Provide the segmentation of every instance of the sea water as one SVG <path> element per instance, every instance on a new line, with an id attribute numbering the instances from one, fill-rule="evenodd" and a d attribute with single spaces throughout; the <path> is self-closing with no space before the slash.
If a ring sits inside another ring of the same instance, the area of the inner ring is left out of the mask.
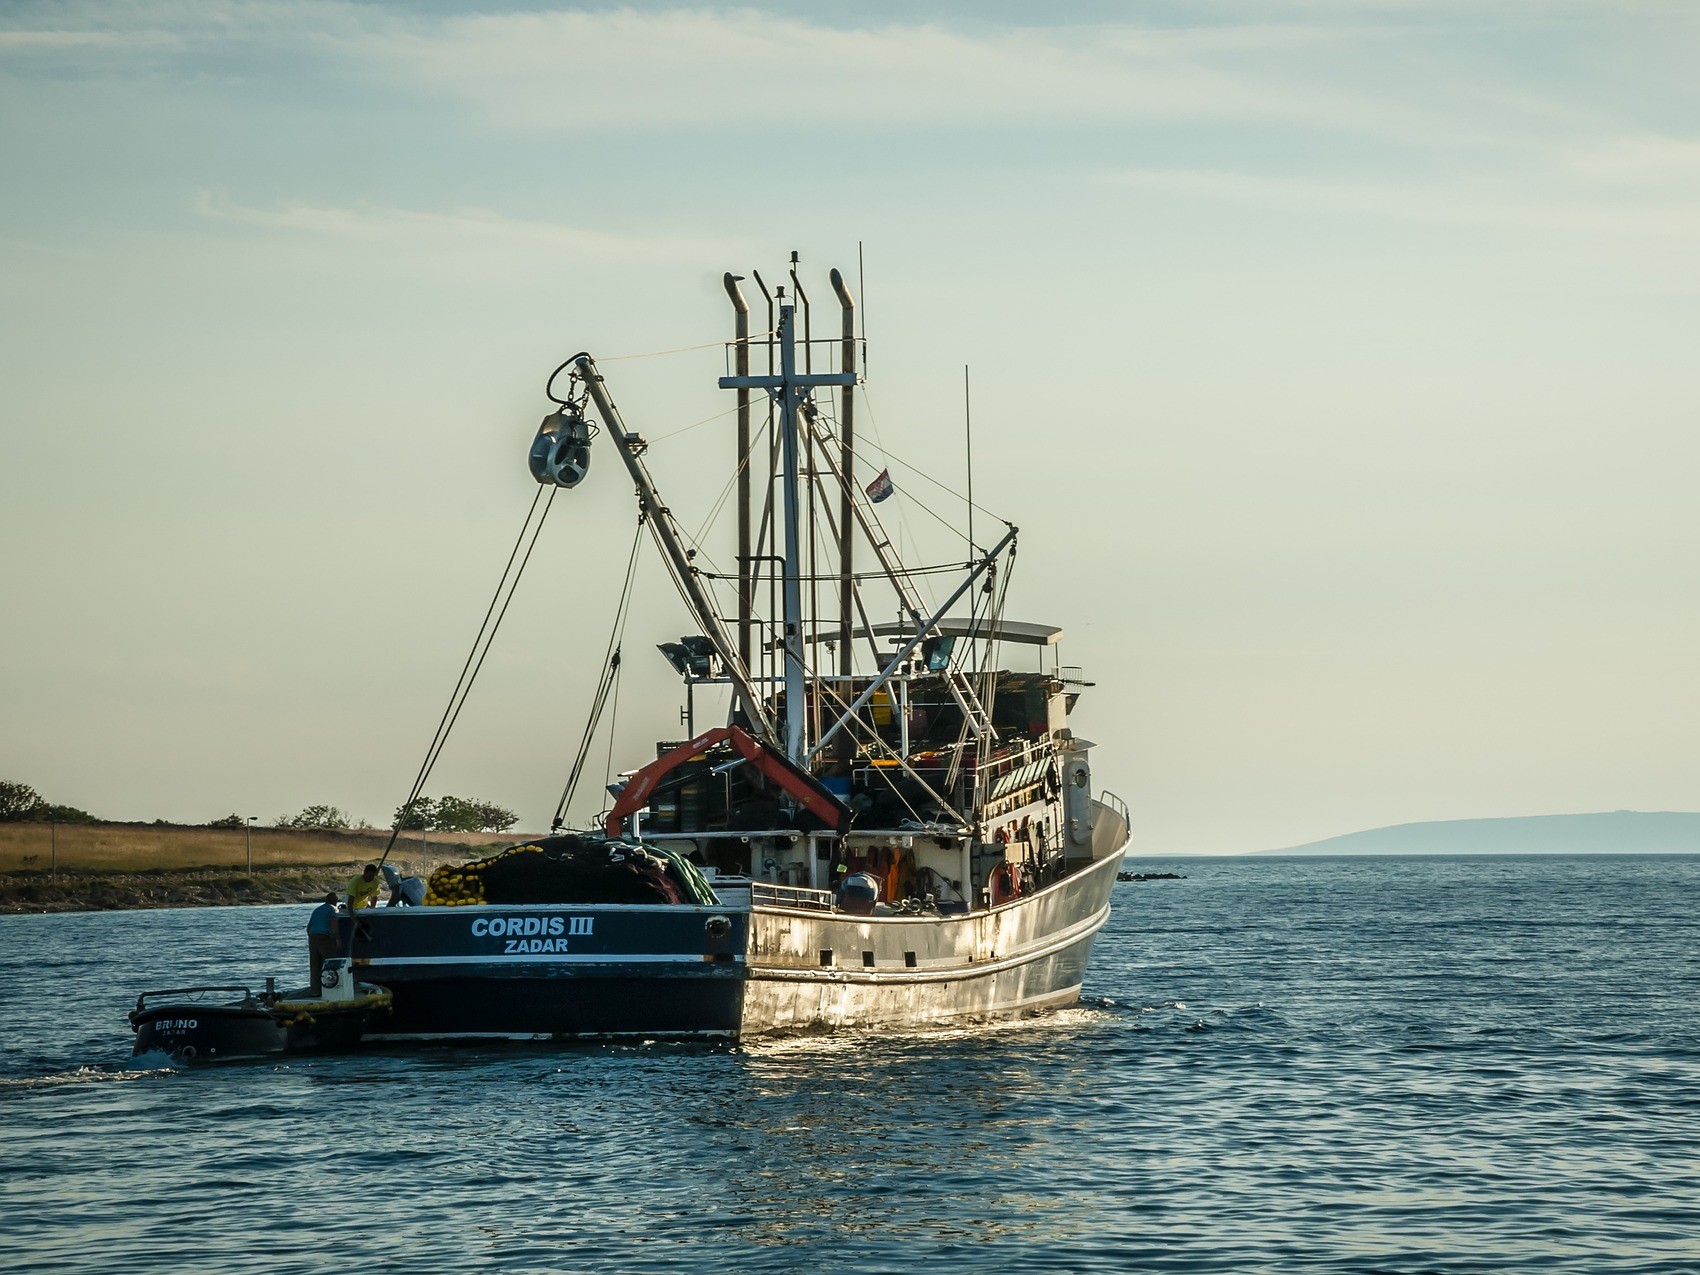
<path id="1" fill-rule="evenodd" d="M 1186 879 L 1119 884 L 1079 1008 L 1011 1025 L 898 1036 L 851 1035 L 750 1044 L 400 1049 L 189 1070 L 132 1065 L 125 1013 L 141 989 L 305 974 L 304 907 L 0 917 L 0 1254 L 17 1270 L 92 1272 L 780 1271 L 1699 1272 L 1700 1257 L 1700 857 L 1221 858 L 1136 863 Z"/>

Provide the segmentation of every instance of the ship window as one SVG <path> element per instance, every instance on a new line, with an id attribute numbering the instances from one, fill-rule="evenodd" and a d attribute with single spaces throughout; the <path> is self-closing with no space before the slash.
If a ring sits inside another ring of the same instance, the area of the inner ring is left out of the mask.
<path id="1" fill-rule="evenodd" d="M 864 967 L 873 967 L 875 964 L 875 953 L 871 951 L 863 951 L 862 956 L 862 962 Z"/>
<path id="2" fill-rule="evenodd" d="M 823 967 L 831 967 L 834 962 L 833 951 L 830 949 L 821 949 L 819 952 L 819 964 Z"/>

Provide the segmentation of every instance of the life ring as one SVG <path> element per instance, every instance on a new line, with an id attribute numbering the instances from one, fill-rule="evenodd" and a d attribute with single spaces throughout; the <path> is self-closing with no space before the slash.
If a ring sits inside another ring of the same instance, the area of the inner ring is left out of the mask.
<path id="1" fill-rule="evenodd" d="M 1020 892 L 1019 881 L 1013 866 L 1006 862 L 997 866 L 990 875 L 988 886 L 991 904 L 995 907 L 1008 902 L 1019 896 Z"/>

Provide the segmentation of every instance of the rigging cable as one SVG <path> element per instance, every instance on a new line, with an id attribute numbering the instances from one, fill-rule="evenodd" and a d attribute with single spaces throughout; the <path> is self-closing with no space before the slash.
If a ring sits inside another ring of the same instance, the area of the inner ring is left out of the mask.
<path id="1" fill-rule="evenodd" d="M 604 792 L 606 792 L 612 781 L 612 762 L 618 718 L 619 679 L 616 672 L 612 688 L 612 711 L 608 736 L 608 745 L 605 759 L 604 782 Z"/>
<path id="2" fill-rule="evenodd" d="M 381 867 L 393 849 L 407 814 L 411 813 L 454 726 L 498 631 L 548 515 L 558 488 L 550 487 L 540 515 L 537 510 L 545 488 L 538 486 L 484 617 L 406 800 L 400 808 L 389 840 L 379 861 Z"/>
<path id="3" fill-rule="evenodd" d="M 1012 544 L 1003 570 L 995 581 L 995 591 L 989 604 L 985 622 L 987 637 L 980 645 L 981 657 L 980 676 L 981 680 L 980 699 L 987 723 L 992 724 L 996 713 L 998 682 L 996 671 L 1000 646 L 1005 604 L 1013 572 L 1016 547 Z M 985 802 L 983 793 L 973 814 L 977 824 L 982 820 Z"/>
<path id="4" fill-rule="evenodd" d="M 692 547 L 700 551 L 702 541 L 731 494 L 738 478 L 745 470 L 758 440 L 754 440 L 746 449 L 691 541 Z"/>
<path id="5" fill-rule="evenodd" d="M 598 363 L 625 361 L 663 356 L 725 346 L 727 342 L 717 341 L 694 346 L 680 347 L 672 349 L 625 355 L 603 356 L 597 359 Z M 546 396 L 558 405 L 568 406 L 567 400 L 556 397 L 552 391 L 554 381 L 561 372 L 575 366 L 579 359 L 589 356 L 587 351 L 580 351 L 562 363 L 551 373 L 546 382 Z M 773 336 L 773 331 L 756 334 L 750 340 Z M 696 426 L 688 426 L 684 429 L 690 429 Z M 683 433 L 683 429 L 674 432 Z M 696 424 L 708 423 L 704 421 Z"/>
<path id="6" fill-rule="evenodd" d="M 652 447 L 659 443 L 676 437 L 705 425 L 721 419 L 734 413 L 740 409 L 736 406 L 688 425 L 677 428 L 664 434 L 648 438 L 647 442 Z"/>
<path id="7" fill-rule="evenodd" d="M 939 803 L 941 811 L 962 817 L 949 800 L 936 791 L 909 763 L 908 759 L 878 734 L 877 727 L 871 726 L 859 717 L 846 717 L 845 732 L 851 734 L 859 730 L 867 734 L 867 745 L 882 751 Z M 871 772 L 886 783 L 919 825 L 924 826 L 929 822 L 896 784 L 895 780 L 885 772 L 885 768 L 874 767 Z M 831 685 L 823 683 L 821 687 L 826 696 L 836 701 L 841 710 L 848 710 L 850 702 Z"/>
<path id="8" fill-rule="evenodd" d="M 899 537 L 894 537 L 881 528 L 881 534 L 901 558 L 900 537 L 906 533 L 913 542 L 914 537 L 906 512 L 909 501 L 905 499 L 899 502 L 896 509 Z M 864 384 L 861 399 L 865 417 L 872 434 L 872 445 L 883 453 L 882 436 L 873 399 Z M 850 485 L 853 494 L 863 489 L 855 474 L 855 469 L 861 458 L 859 453 L 852 452 L 843 481 Z M 925 590 L 928 604 L 936 603 L 937 596 Z M 922 505 L 928 514 L 942 523 L 946 521 Z M 955 535 L 962 534 L 946 523 L 947 528 Z M 870 498 L 868 513 L 874 514 L 873 503 Z M 865 434 L 860 441 L 866 443 L 870 441 Z M 876 524 L 881 521 L 874 515 Z M 916 594 L 924 591 L 916 588 Z"/>
<path id="9" fill-rule="evenodd" d="M 963 532 L 946 518 L 933 509 L 917 495 L 911 491 L 901 493 L 906 496 L 906 504 L 912 504 L 937 522 L 956 537 L 967 542 L 968 538 Z M 878 515 L 869 507 L 867 511 L 884 535 L 884 526 L 879 522 Z M 869 464 L 863 460 L 856 449 L 852 449 L 852 464 L 858 463 Z M 920 473 L 939 486 L 949 494 L 956 495 L 950 489 L 934 481 L 921 470 L 914 471 Z M 829 429 L 826 436 L 833 441 L 841 441 L 835 430 Z M 882 449 L 878 449 L 889 459 L 897 460 L 898 459 Z M 898 460 L 899 464 L 909 467 L 906 462 Z M 906 522 L 904 522 L 904 530 L 908 530 Z M 877 444 L 870 444 L 870 446 L 877 446 Z M 973 548 L 971 542 L 968 547 Z M 854 484 L 854 480 L 848 480 Z"/>
<path id="10" fill-rule="evenodd" d="M 575 793 L 597 728 L 611 690 L 614 695 L 617 713 L 618 683 L 621 664 L 621 642 L 625 622 L 628 615 L 638 554 L 645 518 L 641 510 L 628 561 L 621 594 L 604 659 L 603 671 L 588 715 L 584 734 L 551 823 L 551 831 L 556 832 L 562 827 L 567 807 Z M 610 751 L 613 743 L 613 725 L 611 721 L 610 732 Z"/>
<path id="11" fill-rule="evenodd" d="M 614 356 L 607 356 L 597 359 L 599 363 L 603 362 L 624 361 L 665 356 L 714 348 L 723 348 L 735 342 L 715 341 L 697 345 L 633 354 Z M 753 334 L 744 340 L 751 342 L 776 335 L 774 329 L 761 333 Z"/>
<path id="12" fill-rule="evenodd" d="M 946 775 L 946 786 L 953 788 L 956 782 L 967 742 L 974 724 L 965 713 Z M 977 591 L 970 603 L 967 627 L 970 643 L 974 643 L 973 635 L 979 631 L 980 609 L 983 593 Z M 964 661 L 957 658 L 953 653 L 942 676 L 947 679 L 958 676 L 973 694 L 973 683 L 959 671 Z M 984 727 L 989 730 L 993 729 L 990 713 L 981 702 L 984 713 Z M 977 811 L 974 822 L 978 824 Z M 995 571 L 995 565 L 990 569 Z"/>
<path id="13" fill-rule="evenodd" d="M 907 460 L 893 452 L 877 440 L 878 430 L 874 422 L 870 395 L 864 386 L 863 399 L 867 405 L 870 423 L 874 428 L 876 439 L 868 440 L 868 446 L 885 458 L 914 473 L 957 500 L 966 501 L 966 496 L 935 477 L 925 469 Z M 975 509 L 1001 522 L 1006 521 L 993 511 L 975 502 Z"/>

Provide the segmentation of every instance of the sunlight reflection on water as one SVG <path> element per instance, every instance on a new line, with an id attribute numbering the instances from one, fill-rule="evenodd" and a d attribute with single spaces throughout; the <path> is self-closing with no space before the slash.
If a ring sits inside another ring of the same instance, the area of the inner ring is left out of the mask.
<path id="1" fill-rule="evenodd" d="M 265 976 L 296 960 L 302 908 L 0 918 L 0 1171 L 19 1206 L 0 1219 L 3 1246 L 55 1271 L 306 1272 L 336 1262 L 396 1271 L 907 1271 L 942 1262 L 984 1271 L 1693 1271 L 1700 1268 L 1700 1066 L 1694 898 L 1700 859 L 1189 861 L 1186 882 L 1121 885 L 1080 1007 L 1033 1019 L 908 1033 L 785 1037 L 735 1046 L 675 1044 L 398 1049 L 181 1071 L 129 1058 L 125 1012 L 142 986 Z M 268 1240 L 266 1218 L 311 1217 L 310 1243 Z"/>

